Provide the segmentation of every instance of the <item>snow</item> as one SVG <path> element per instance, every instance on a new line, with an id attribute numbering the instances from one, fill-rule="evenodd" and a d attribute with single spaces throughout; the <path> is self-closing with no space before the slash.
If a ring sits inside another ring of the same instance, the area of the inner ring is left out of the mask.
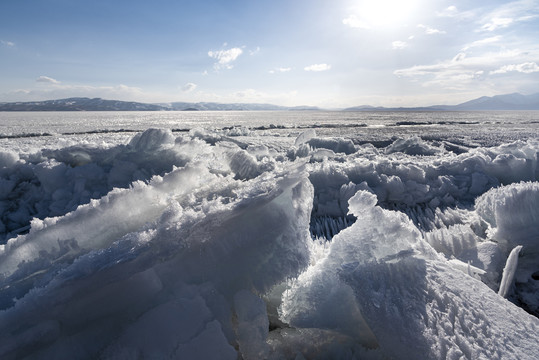
<path id="1" fill-rule="evenodd" d="M 237 359 L 365 359 L 406 358 L 446 359 L 539 358 L 539 193 L 538 140 L 533 138 L 480 146 L 461 145 L 416 134 L 369 143 L 344 135 L 334 123 L 300 130 L 288 124 L 269 126 L 193 127 L 188 131 L 174 132 L 169 128 L 154 128 L 119 137 L 105 133 L 101 138 L 80 135 L 51 144 L 15 138 L 0 154 L 0 318 L 0 359 L 96 358 L 107 359 L 178 358 Z M 342 128 L 370 131 L 368 126 Z"/>

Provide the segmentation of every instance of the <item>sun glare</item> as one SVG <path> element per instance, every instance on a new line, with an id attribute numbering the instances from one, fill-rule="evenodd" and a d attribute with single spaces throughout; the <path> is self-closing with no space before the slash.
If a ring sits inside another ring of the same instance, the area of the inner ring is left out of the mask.
<path id="1" fill-rule="evenodd" d="M 363 0 L 365 1 L 360 1 L 354 6 L 356 18 L 368 28 L 381 28 L 396 27 L 407 24 L 407 23 L 418 9 L 418 4 L 419 0 L 410 0 L 406 1 L 400 0 Z"/>

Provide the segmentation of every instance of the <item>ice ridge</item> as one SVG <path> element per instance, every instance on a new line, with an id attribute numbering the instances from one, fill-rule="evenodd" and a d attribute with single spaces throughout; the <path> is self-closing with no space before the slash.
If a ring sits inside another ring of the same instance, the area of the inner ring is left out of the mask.
<path id="1" fill-rule="evenodd" d="M 163 129 L 149 129 L 120 144 L 84 144 L 42 149 L 34 153 L 0 152 L 0 228 L 6 239 L 0 246 L 0 359 L 78 358 L 83 359 L 201 358 L 244 359 L 418 359 L 539 358 L 539 203 L 538 140 L 518 141 L 491 147 L 470 148 L 459 153 L 447 150 L 443 144 L 414 137 L 399 139 L 382 148 L 341 137 L 319 137 L 314 130 L 282 137 L 271 127 L 263 137 L 243 127 L 220 129 L 197 128 L 179 135 Z"/>

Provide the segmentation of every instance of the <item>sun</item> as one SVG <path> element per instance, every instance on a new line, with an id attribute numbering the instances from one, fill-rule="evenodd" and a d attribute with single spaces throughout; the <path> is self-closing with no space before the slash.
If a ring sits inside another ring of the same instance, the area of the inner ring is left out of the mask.
<path id="1" fill-rule="evenodd" d="M 355 3 L 353 12 L 353 16 L 357 23 L 363 25 L 357 27 L 374 28 L 392 28 L 406 25 L 417 11 L 419 6 L 419 0 L 409 0 L 405 1 L 401 0 L 363 0 Z"/>

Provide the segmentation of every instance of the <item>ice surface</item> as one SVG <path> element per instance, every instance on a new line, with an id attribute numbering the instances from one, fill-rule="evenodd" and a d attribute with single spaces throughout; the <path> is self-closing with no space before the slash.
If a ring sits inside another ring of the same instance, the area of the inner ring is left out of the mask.
<path id="1" fill-rule="evenodd" d="M 85 358 L 103 353 L 112 358 L 120 356 L 177 358 L 180 349 L 198 357 L 208 354 L 216 358 L 221 353 L 236 357 L 234 345 L 247 355 L 263 353 L 268 329 L 264 305 L 258 296 L 285 279 L 296 276 L 308 263 L 308 221 L 311 209 L 312 189 L 300 169 L 259 182 L 241 184 L 232 179 L 185 167 L 136 188 L 117 191 L 62 218 L 39 223 L 29 234 L 10 241 L 4 248 L 2 261 L 4 310 L 1 314 L 2 358 L 17 358 L 28 355 L 39 358 L 56 357 L 60 354 L 82 353 Z M 78 232 L 67 232 L 77 218 L 82 226 L 88 217 L 96 219 Z M 225 201 L 223 195 L 243 187 L 241 196 L 232 201 Z M 56 237 L 65 233 L 70 246 L 65 252 Z M 6 296 L 20 298 L 12 306 Z M 14 295 L 11 289 L 14 284 L 19 289 Z M 236 314 L 237 323 L 232 322 L 232 314 Z M 253 334 L 253 329 L 260 332 L 258 337 Z M 199 184 L 195 192 L 192 184 Z"/>
<path id="2" fill-rule="evenodd" d="M 335 153 L 339 153 L 350 154 L 356 151 L 355 147 L 352 141 L 347 139 L 339 138 L 323 138 L 313 137 L 305 142 L 313 148 L 321 148 L 331 150 Z"/>
<path id="3" fill-rule="evenodd" d="M 112 143 L 107 132 L 100 138 L 80 136 L 30 151 L 22 150 L 22 138 L 0 153 L 0 229 L 4 238 L 0 247 L 0 359 L 99 358 L 103 359 L 182 358 L 304 359 L 402 358 L 453 359 L 500 358 L 539 359 L 539 229 L 539 141 L 533 138 L 487 146 L 442 141 L 416 135 L 368 141 L 343 135 L 357 127 L 321 123 L 304 130 L 293 125 L 209 127 L 194 124 L 189 131 L 173 132 L 169 129 L 149 129 Z"/>
<path id="4" fill-rule="evenodd" d="M 305 271 L 284 295 L 281 310 L 283 319 L 296 328 L 320 328 L 338 332 L 374 349 L 381 358 L 404 358 L 455 359 L 496 358 L 506 354 L 519 358 L 532 358 L 539 353 L 538 340 L 539 321 L 500 297 L 479 281 L 455 269 L 447 262 L 440 259 L 422 239 L 419 232 L 403 214 L 382 209 L 376 205 L 376 196 L 360 190 L 350 201 L 350 209 L 358 219 L 353 225 L 333 238 L 327 257 Z M 506 331 L 508 324 L 514 324 L 513 331 Z M 496 332 L 496 342 L 491 340 Z"/>
<path id="5" fill-rule="evenodd" d="M 386 148 L 386 153 L 390 154 L 391 153 L 401 152 L 410 155 L 436 155 L 442 153 L 442 149 L 430 145 L 417 136 L 404 139 L 398 139 Z"/>
<path id="6" fill-rule="evenodd" d="M 135 180 L 148 181 L 154 175 L 162 175 L 171 171 L 174 166 L 183 166 L 189 161 L 207 152 L 208 146 L 200 141 L 178 139 L 178 143 L 174 143 L 175 138 L 169 130 L 150 129 L 134 137 L 128 145 L 120 145 L 109 148 L 82 146 L 72 146 L 56 150 L 44 149 L 37 154 L 10 162 L 0 169 L 0 201 L 1 221 L 4 226 L 4 237 L 10 238 L 26 230 L 32 217 L 43 219 L 47 217 L 60 216 L 74 210 L 81 204 L 89 203 L 91 199 L 97 199 L 105 195 L 114 188 L 126 188 Z"/>
<path id="7" fill-rule="evenodd" d="M 539 271 L 539 182 L 520 182 L 492 189 L 479 197 L 476 201 L 477 212 L 488 225 L 487 233 L 489 238 L 498 244 L 504 256 L 507 260 L 506 267 L 503 271 L 503 277 L 500 281 L 499 293 L 503 296 L 512 295 L 508 297 L 539 317 L 539 282 L 532 276 Z M 514 277 L 515 289 L 514 293 L 509 293 Z M 499 273 L 504 263 L 497 265 Z"/>
<path id="8" fill-rule="evenodd" d="M 506 298 L 511 289 L 518 264 L 518 258 L 519 254 L 522 249 L 522 246 L 516 246 L 511 252 L 508 257 L 506 264 L 503 270 L 502 281 L 501 279 L 500 288 L 498 294 Z"/>

